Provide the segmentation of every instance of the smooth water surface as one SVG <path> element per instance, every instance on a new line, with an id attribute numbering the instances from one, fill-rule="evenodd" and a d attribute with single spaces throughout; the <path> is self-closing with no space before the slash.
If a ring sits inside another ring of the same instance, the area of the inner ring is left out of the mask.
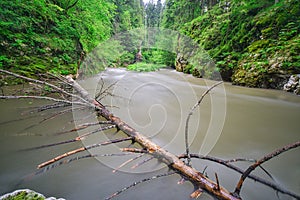
<path id="1" fill-rule="evenodd" d="M 74 123 L 78 125 L 85 122 L 91 122 L 97 120 L 90 110 L 66 107 L 50 111 L 36 112 L 36 108 L 50 102 L 39 100 L 0 100 L 0 146 L 0 195 L 21 188 L 27 188 L 35 190 L 49 196 L 61 197 L 67 199 L 104 199 L 122 188 L 142 179 L 167 172 L 167 168 L 153 159 L 139 168 L 131 169 L 133 165 L 147 159 L 147 154 L 139 158 L 113 174 L 112 170 L 125 161 L 136 156 L 102 157 L 83 159 L 58 166 L 46 172 L 33 176 L 29 175 L 35 172 L 37 165 L 62 153 L 87 145 L 110 139 L 125 137 L 123 133 L 117 133 L 114 129 L 88 137 L 83 143 L 79 142 L 35 150 L 24 150 L 32 147 L 70 139 L 86 132 L 84 131 L 61 134 L 57 133 L 74 128 Z M 192 152 L 210 155 L 225 159 L 238 158 L 249 158 L 258 159 L 277 148 L 296 141 L 300 139 L 300 97 L 281 91 L 248 88 L 233 86 L 226 84 L 219 86 L 206 96 L 201 104 L 200 109 L 196 109 L 191 118 L 189 125 L 189 140 Z M 102 87 L 102 91 L 111 84 L 115 85 L 109 90 L 114 96 L 105 96 L 102 101 L 118 116 L 155 142 L 172 153 L 177 154 L 184 153 L 185 149 L 184 139 L 185 121 L 191 107 L 195 104 L 207 87 L 215 82 L 199 79 L 171 70 L 161 70 L 157 72 L 141 73 L 129 72 L 122 69 L 109 69 L 100 75 L 79 82 L 94 96 Z M 193 192 L 193 186 L 188 182 L 178 185 L 181 176 L 173 175 L 141 184 L 121 194 L 117 199 L 189 199 L 189 195 Z M 300 194 L 300 148 L 285 153 L 269 161 L 263 165 L 280 185 Z M 214 173 L 217 173 L 221 185 L 232 191 L 237 183 L 240 175 L 229 169 L 207 161 L 193 160 L 193 166 L 202 172 L 206 168 L 207 175 L 214 180 Z M 276 199 L 276 192 L 263 185 L 247 179 L 241 193 L 243 199 Z M 120 148 L 130 146 L 129 141 L 121 144 L 98 148 L 91 151 L 92 154 L 101 154 L 120 153 Z M 43 119 L 62 111 L 68 112 L 45 121 Z M 261 169 L 257 169 L 254 173 L 268 179 Z M 246 168 L 250 163 L 236 163 L 239 167 Z M 206 194 L 204 194 L 198 199 L 214 199 Z M 280 194 L 281 199 L 293 199 L 284 195 Z M 79 154 L 84 155 L 90 152 Z"/>

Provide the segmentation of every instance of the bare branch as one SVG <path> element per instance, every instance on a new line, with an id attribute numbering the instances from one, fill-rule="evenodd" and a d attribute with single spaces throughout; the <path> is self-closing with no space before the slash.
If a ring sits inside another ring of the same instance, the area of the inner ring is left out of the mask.
<path id="1" fill-rule="evenodd" d="M 77 98 L 84 102 L 88 103 L 90 102 L 88 102 L 83 98 L 77 95 L 75 95 L 71 93 L 67 92 L 64 90 L 54 85 L 47 82 L 34 79 L 30 78 L 17 74 L 14 73 L 6 70 L 0 69 L 0 72 L 11 75 L 17 78 L 20 78 L 26 80 L 30 82 L 36 83 L 49 86 L 50 87 L 57 91 L 72 97 Z"/>
<path id="2" fill-rule="evenodd" d="M 45 111 L 46 110 L 50 110 L 52 109 L 64 107 L 71 106 L 71 104 L 63 103 L 57 103 L 49 105 L 41 106 L 36 110 L 39 112 Z"/>
<path id="3" fill-rule="evenodd" d="M 215 173 L 215 175 L 217 186 L 216 190 L 220 190 L 219 178 L 218 177 L 217 173 Z"/>
<path id="4" fill-rule="evenodd" d="M 99 93 L 96 98 L 99 102 L 101 100 L 108 95 L 112 93 L 107 92 L 112 88 L 112 87 L 116 85 L 119 81 L 115 81 L 115 82 L 111 84 L 105 89 L 101 92 L 100 90 L 100 93 Z"/>
<path id="5" fill-rule="evenodd" d="M 272 188 L 277 191 L 290 196 L 300 199 L 300 197 L 299 195 L 288 190 L 284 188 L 283 188 L 276 184 L 272 182 L 266 180 L 254 175 L 249 174 L 248 177 L 253 180 L 269 187 Z M 245 171 L 238 167 L 234 165 L 227 161 L 238 160 L 236 159 L 228 160 L 224 160 L 217 158 L 216 158 L 209 156 L 204 156 L 197 154 L 190 154 L 191 158 L 194 158 L 208 160 L 225 166 L 241 174 L 245 173 Z M 188 156 L 185 154 L 183 154 L 178 156 L 180 158 L 185 158 Z M 243 160 L 241 159 L 239 158 L 239 160 Z M 249 159 L 245 159 L 246 161 Z"/>
<path id="6" fill-rule="evenodd" d="M 136 153 L 140 153 L 145 154 L 143 153 L 148 153 L 148 151 L 143 149 L 131 148 L 122 148 L 121 151 L 126 152 Z"/>
<path id="7" fill-rule="evenodd" d="M 117 172 L 118 170 L 131 162 L 134 162 L 132 161 L 136 160 L 144 155 L 145 154 L 141 154 L 137 156 L 126 161 L 120 165 L 115 169 L 114 168 L 113 173 Z"/>
<path id="8" fill-rule="evenodd" d="M 46 73 L 54 78 L 59 80 L 65 84 L 71 87 L 73 86 L 71 84 L 67 82 L 66 78 L 61 75 L 56 75 L 52 73 L 48 72 Z"/>
<path id="9" fill-rule="evenodd" d="M 56 113 L 50 116 L 43 119 L 44 120 L 39 121 L 36 123 L 29 126 L 22 130 L 23 131 L 25 131 L 34 127 L 43 123 L 47 121 L 55 118 L 61 115 L 63 115 L 70 112 L 74 110 L 74 108 L 69 108 L 64 110 L 63 110 Z M 80 108 L 75 108 L 78 109 L 82 109 Z M 85 108 L 84 106 L 83 108 Z"/>
<path id="10" fill-rule="evenodd" d="M 199 106 L 206 95 L 214 88 L 219 85 L 223 83 L 223 81 L 219 82 L 218 82 L 213 85 L 209 88 L 203 93 L 198 101 L 191 109 L 187 117 L 185 127 L 185 143 L 187 159 L 187 165 L 190 165 L 191 161 L 191 159 L 189 151 L 188 133 L 188 127 L 190 118 L 192 115 L 195 109 Z"/>
<path id="11" fill-rule="evenodd" d="M 43 163 L 39 164 L 37 168 L 39 169 L 49 165 L 60 160 L 64 158 L 78 153 L 83 151 L 98 147 L 111 144 L 118 143 L 130 140 L 132 140 L 132 137 L 126 137 L 128 138 L 123 138 L 119 139 L 111 140 L 104 142 L 96 144 L 91 145 L 89 146 L 83 147 L 67 152 L 56 157 Z"/>
<path id="12" fill-rule="evenodd" d="M 96 93 L 95 98 L 96 99 L 97 99 L 101 96 L 104 85 L 104 81 L 102 77 L 100 78 L 101 82 L 101 86 L 99 90 L 97 91 L 100 91 Z"/>
<path id="13" fill-rule="evenodd" d="M 88 104 L 80 102 L 74 102 L 66 100 L 49 97 L 41 96 L 0 96 L 0 99 L 41 99 L 57 102 L 63 103 L 67 104 L 72 105 L 72 104 L 77 105 L 90 106 L 90 104 Z"/>
<path id="14" fill-rule="evenodd" d="M 76 138 L 77 140 L 81 140 L 85 137 L 98 132 L 107 130 L 111 129 L 116 128 L 116 125 L 111 125 L 109 126 L 102 127 L 98 129 L 97 129 L 94 131 L 86 133 Z"/>
<path id="15" fill-rule="evenodd" d="M 52 164 L 40 169 L 37 169 L 37 171 L 26 176 L 21 180 L 20 184 L 25 181 L 29 180 L 33 177 L 40 174 L 44 173 L 57 167 L 62 165 L 72 163 L 70 162 L 77 161 L 83 159 L 91 158 L 102 157 L 106 157 L 123 156 L 132 155 L 132 153 L 114 153 L 112 154 L 89 154 L 81 156 L 77 156 L 69 159 L 63 160 L 60 161 Z"/>
<path id="16" fill-rule="evenodd" d="M 73 128 L 73 129 L 59 132 L 55 133 L 58 135 L 62 134 L 69 133 L 85 129 L 86 128 L 97 125 L 108 124 L 113 124 L 109 121 L 97 121 L 99 122 L 89 123 L 85 123 L 77 126 L 77 128 Z"/>
<path id="17" fill-rule="evenodd" d="M 154 159 L 154 157 L 150 157 L 138 163 L 131 167 L 133 169 L 134 169 L 150 161 Z"/>
<path id="18" fill-rule="evenodd" d="M 63 141 L 55 143 L 54 143 L 43 145 L 40 146 L 27 149 L 25 150 L 32 150 L 44 148 L 55 146 L 61 145 L 64 144 L 72 143 L 83 140 L 86 136 L 102 131 L 110 129 L 115 128 L 115 125 L 110 126 L 102 127 L 91 132 L 89 132 L 81 136 L 79 136 L 75 138 L 68 140 Z"/>
<path id="19" fill-rule="evenodd" d="M 203 191 L 201 188 L 199 188 L 195 190 L 190 196 L 192 198 L 196 199 L 200 197 L 202 195 Z"/>
<path id="20" fill-rule="evenodd" d="M 83 100 L 89 103 L 92 104 L 100 109 L 104 108 L 104 106 L 100 103 L 91 97 L 90 96 L 88 92 L 80 85 L 75 81 L 73 80 L 71 76 L 67 76 L 66 78 L 69 84 L 71 84 L 74 89 L 78 92 L 80 96 L 75 95 L 81 99 L 85 99 Z"/>
<path id="21" fill-rule="evenodd" d="M 112 199 L 116 197 L 120 194 L 135 186 L 140 184 L 146 182 L 154 180 L 158 178 L 169 176 L 175 174 L 175 172 L 168 172 L 168 173 L 152 176 L 153 177 L 143 179 L 143 180 L 135 182 L 132 184 L 116 192 L 109 197 L 105 199 L 108 200 Z"/>
<path id="22" fill-rule="evenodd" d="M 287 145 L 272 152 L 262 158 L 248 168 L 242 175 L 235 189 L 234 194 L 237 196 L 241 195 L 240 194 L 241 189 L 244 181 L 249 175 L 249 174 L 259 166 L 265 162 L 281 154 L 282 153 L 294 148 L 296 148 L 300 146 L 300 141 L 297 141 L 297 142 L 290 144 Z M 292 196 L 299 199 L 300 199 L 300 196 L 296 195 L 297 196 Z"/>

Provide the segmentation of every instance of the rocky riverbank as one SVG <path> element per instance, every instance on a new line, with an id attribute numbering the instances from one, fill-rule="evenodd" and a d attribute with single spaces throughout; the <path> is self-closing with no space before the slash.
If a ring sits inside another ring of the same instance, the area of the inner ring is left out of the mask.
<path id="1" fill-rule="evenodd" d="M 300 95 L 300 74 L 296 74 L 298 75 L 293 75 L 290 77 L 288 82 L 284 85 L 283 90 L 287 91 L 288 92 L 292 92 L 297 95 Z"/>

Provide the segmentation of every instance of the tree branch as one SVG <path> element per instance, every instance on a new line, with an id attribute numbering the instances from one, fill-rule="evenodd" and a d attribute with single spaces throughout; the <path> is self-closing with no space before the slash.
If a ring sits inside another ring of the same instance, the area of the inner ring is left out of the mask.
<path id="1" fill-rule="evenodd" d="M 249 174 L 259 166 L 265 162 L 291 149 L 296 148 L 300 146 L 300 141 L 297 141 L 297 142 L 290 144 L 287 145 L 274 151 L 267 155 L 262 158 L 248 168 L 247 169 L 242 175 L 235 189 L 234 194 L 235 195 L 238 197 L 240 196 L 240 192 L 244 181 L 249 175 Z M 300 196 L 296 195 L 297 196 L 292 196 L 299 199 L 300 199 Z"/>
<path id="2" fill-rule="evenodd" d="M 96 144 L 91 145 L 89 146 L 83 147 L 67 152 L 56 157 L 52 159 L 42 163 L 38 165 L 37 169 L 39 169 L 49 165 L 58 161 L 64 158 L 78 153 L 83 151 L 98 147 L 111 144 L 122 142 L 130 140 L 132 140 L 132 137 L 126 137 L 128 138 L 123 138 L 119 139 L 111 140 L 104 142 Z"/>
<path id="3" fill-rule="evenodd" d="M 197 154 L 190 154 L 191 158 L 195 158 L 200 159 L 207 160 L 220 164 L 229 168 L 241 174 L 245 173 L 245 171 L 240 168 L 236 166 L 231 164 L 231 162 L 242 161 L 247 161 L 250 159 L 243 159 L 241 158 L 228 160 L 224 160 L 217 158 L 209 156 L 204 156 Z M 254 175 L 249 174 L 248 177 L 253 180 L 269 187 L 284 194 L 300 199 L 300 197 L 299 195 L 284 188 L 283 188 L 276 184 L 272 182 L 266 180 Z M 181 158 L 187 158 L 187 156 L 186 154 L 182 154 L 177 157 Z M 252 162 L 252 159 L 249 160 Z"/>
<path id="4" fill-rule="evenodd" d="M 168 172 L 168 173 L 152 176 L 153 177 L 143 179 L 143 180 L 135 182 L 132 184 L 116 192 L 109 197 L 105 199 L 108 200 L 109 200 L 114 198 L 123 192 L 124 192 L 129 189 L 136 186 L 136 185 L 146 182 L 151 181 L 158 178 L 169 176 L 175 174 L 175 172 Z"/>
<path id="5" fill-rule="evenodd" d="M 75 98 L 77 98 L 87 103 L 87 101 L 85 99 L 71 93 L 67 92 L 64 90 L 54 85 L 47 82 L 34 79 L 30 78 L 17 74 L 14 73 L 6 70 L 0 69 L 0 72 L 13 76 L 17 78 L 22 78 L 20 79 L 26 80 L 30 82 L 36 83 L 49 86 L 50 87 L 59 92 Z"/>
<path id="6" fill-rule="evenodd" d="M 90 104 L 88 104 L 80 102 L 74 102 L 66 100 L 49 97 L 41 96 L 0 96 L 0 99 L 41 99 L 51 101 L 62 103 L 67 103 L 65 104 L 73 105 L 71 104 L 77 105 L 90 106 Z"/>
<path id="7" fill-rule="evenodd" d="M 203 93 L 198 101 L 191 109 L 187 117 L 185 127 L 185 144 L 187 159 L 187 165 L 190 165 L 191 159 L 189 151 L 188 134 L 188 127 L 190 118 L 195 110 L 201 103 L 205 96 L 214 88 L 219 85 L 223 83 L 223 81 L 219 82 L 218 82 L 213 85 L 209 88 Z"/>

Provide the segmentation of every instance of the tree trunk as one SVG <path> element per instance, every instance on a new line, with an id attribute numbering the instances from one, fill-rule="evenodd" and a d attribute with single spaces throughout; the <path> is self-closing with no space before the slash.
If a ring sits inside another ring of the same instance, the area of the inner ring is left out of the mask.
<path id="1" fill-rule="evenodd" d="M 200 188 L 206 191 L 219 199 L 230 200 L 237 200 L 241 198 L 236 197 L 224 188 L 219 185 L 213 181 L 209 179 L 195 169 L 187 165 L 176 156 L 165 150 L 156 144 L 151 141 L 136 130 L 120 119 L 119 117 L 115 116 L 101 104 L 88 95 L 87 91 L 84 89 L 76 82 L 70 77 L 67 77 L 68 81 L 74 88 L 78 92 L 81 97 L 94 104 L 98 115 L 101 116 L 110 121 L 126 134 L 127 136 L 132 137 L 134 141 L 141 145 L 148 153 L 161 161 L 177 172 L 178 174 L 182 175 L 189 180 L 194 184 Z"/>

